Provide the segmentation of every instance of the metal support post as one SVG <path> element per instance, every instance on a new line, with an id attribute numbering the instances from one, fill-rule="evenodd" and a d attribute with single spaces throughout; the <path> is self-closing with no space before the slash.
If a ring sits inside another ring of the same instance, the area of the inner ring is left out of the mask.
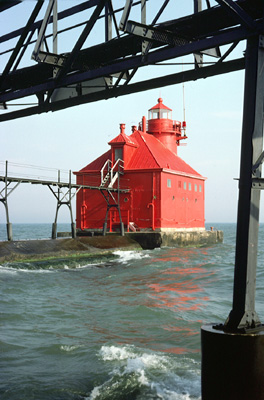
<path id="1" fill-rule="evenodd" d="M 71 230 L 72 238 L 76 238 L 76 225 L 73 220 L 73 215 L 72 210 L 71 201 L 75 194 L 73 196 L 72 194 L 71 171 L 69 171 L 69 182 L 68 189 L 65 194 L 63 194 L 62 189 L 63 184 L 61 184 L 60 175 L 60 169 L 58 172 L 58 191 L 56 194 L 54 191 L 51 187 L 52 186 L 48 185 L 49 188 L 57 199 L 57 203 L 55 217 L 54 223 L 52 225 L 52 239 L 56 239 L 57 237 L 57 224 L 58 212 L 61 206 L 65 205 L 69 208 L 71 220 Z M 62 197 L 60 196 L 63 195 Z"/>
<path id="2" fill-rule="evenodd" d="M 261 163 L 255 170 L 254 167 L 262 152 L 263 146 L 263 127 L 264 93 L 264 41 L 262 35 L 248 40 L 246 59 L 246 66 L 243 121 L 242 135 L 240 177 L 239 184 L 239 196 L 237 222 L 236 251 L 234 283 L 233 302 L 233 308 L 225 324 L 225 330 L 232 331 L 243 329 L 254 328 L 261 324 L 255 310 L 255 293 L 258 239 L 260 195 L 260 190 L 252 188 L 252 178 L 261 178 Z"/>
<path id="3" fill-rule="evenodd" d="M 105 7 L 105 40 L 106 42 L 112 39 L 112 14 L 110 13 L 110 9 L 109 4 L 106 4 Z"/>
<path id="4" fill-rule="evenodd" d="M 120 207 L 120 185 L 121 163 L 121 159 L 120 162 L 118 164 L 118 190 L 117 195 L 118 197 L 117 206 L 119 214 L 120 226 L 120 232 L 121 236 L 123 236 L 125 235 L 124 228 L 124 224 L 122 220 L 121 212 Z M 122 172 L 123 174 L 123 169 Z"/>
<path id="5" fill-rule="evenodd" d="M 55 0 L 49 0 L 49 4 L 48 4 L 46 12 L 39 31 L 38 38 L 35 45 L 32 55 L 32 58 L 37 61 L 38 61 L 38 55 L 42 47 L 43 42 L 45 33 L 49 20 L 50 16 L 52 12 Z"/>
<path id="6" fill-rule="evenodd" d="M 58 9 L 57 4 L 57 0 L 55 0 L 53 7 L 53 52 L 54 54 L 58 54 L 58 26 L 57 28 L 58 20 L 58 12 L 57 14 Z"/>
<path id="7" fill-rule="evenodd" d="M 73 216 L 71 203 L 72 195 L 71 190 L 72 190 L 71 173 L 71 169 L 69 172 L 69 187 L 68 200 L 67 205 L 69 209 L 71 218 L 71 226 L 72 238 L 76 238 L 76 227 L 74 222 L 73 221 Z"/>
<path id="8" fill-rule="evenodd" d="M 8 179 L 8 161 L 6 161 L 5 166 L 5 170 L 4 187 L 0 192 L 0 202 L 2 202 L 5 208 L 6 216 L 6 221 L 7 237 L 8 241 L 13 241 L 12 225 L 10 222 L 9 218 L 8 201 L 8 197 L 11 193 L 20 183 L 21 182 L 17 182 L 13 188 L 9 188 L 10 183 Z"/>
<path id="9" fill-rule="evenodd" d="M 7 237 L 8 241 L 12 241 L 13 240 L 12 229 L 12 225 L 9 220 L 9 216 L 7 199 L 8 195 L 8 185 L 7 181 L 8 171 L 8 161 L 6 161 L 5 176 L 5 191 L 4 204 L 6 212 L 6 219 Z"/>
<path id="10" fill-rule="evenodd" d="M 264 331 L 255 309 L 255 295 L 260 199 L 260 186 L 253 185 L 256 180 L 261 180 L 261 165 L 263 161 L 263 131 L 264 109 L 264 45 L 263 36 L 248 39 L 246 55 L 244 102 L 239 189 L 239 196 L 237 222 L 236 251 L 234 280 L 233 307 L 224 325 L 209 325 L 203 326 L 201 331 L 202 353 L 202 400 L 230 400 L 237 399 L 244 400 L 253 399 L 264 400 Z"/>
<path id="11" fill-rule="evenodd" d="M 102 231 L 103 236 L 106 236 L 107 228 L 107 220 L 109 211 L 109 207 L 107 205 L 107 209 L 105 219 L 103 226 L 103 233 Z"/>

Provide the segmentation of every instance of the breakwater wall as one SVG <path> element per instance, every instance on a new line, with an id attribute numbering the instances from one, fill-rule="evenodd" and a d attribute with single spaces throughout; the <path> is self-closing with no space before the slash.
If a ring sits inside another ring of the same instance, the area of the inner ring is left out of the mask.
<path id="1" fill-rule="evenodd" d="M 21 261 L 27 261 L 55 258 L 84 257 L 95 257 L 112 253 L 116 250 L 129 250 L 152 249 L 159 247 L 167 246 L 171 247 L 178 246 L 186 247 L 187 246 L 208 246 L 223 242 L 223 231 L 187 231 L 185 232 L 174 232 L 170 233 L 160 232 L 140 232 L 126 233 L 125 236 L 121 236 L 117 233 L 112 233 L 105 236 L 97 234 L 90 236 L 79 236 L 75 239 L 69 238 L 38 240 L 6 241 L 0 242 L 0 262 Z"/>

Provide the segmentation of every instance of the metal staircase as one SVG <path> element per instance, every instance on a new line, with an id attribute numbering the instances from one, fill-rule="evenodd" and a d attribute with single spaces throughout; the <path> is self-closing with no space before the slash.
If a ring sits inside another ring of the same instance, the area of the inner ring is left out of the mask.
<path id="1" fill-rule="evenodd" d="M 124 225 L 122 221 L 121 213 L 120 208 L 120 176 L 124 174 L 124 161 L 118 158 L 113 166 L 112 160 L 107 160 L 101 170 L 101 179 L 100 190 L 105 199 L 107 203 L 107 208 L 104 225 L 103 226 L 103 235 L 106 235 L 107 227 L 107 222 L 109 210 L 113 208 L 116 208 L 118 212 L 120 221 L 120 232 L 123 237 L 124 235 Z M 116 185 L 116 191 L 113 191 L 115 183 Z"/>

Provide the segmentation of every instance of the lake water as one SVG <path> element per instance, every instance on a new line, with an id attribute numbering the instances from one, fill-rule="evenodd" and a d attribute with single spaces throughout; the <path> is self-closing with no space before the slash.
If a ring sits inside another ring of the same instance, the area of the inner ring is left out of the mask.
<path id="1" fill-rule="evenodd" d="M 197 400 L 201 398 L 200 370 L 201 366 L 200 339 L 200 330 L 202 323 L 223 322 L 231 311 L 236 224 L 211 224 L 224 231 L 224 243 L 205 248 L 165 248 L 148 251 L 131 252 L 117 251 L 113 257 L 93 264 L 86 260 L 27 263 L 8 263 L 0 266 L 1 298 L 1 323 L 0 398 L 14 400 L 130 400 L 160 399 L 167 400 Z M 260 229 L 256 307 L 262 323 L 264 319 L 264 228 L 261 224 Z M 14 238 L 27 239 L 50 237 L 51 225 L 17 225 L 13 224 Z M 1 225 L 1 239 L 5 241 L 5 226 Z"/>

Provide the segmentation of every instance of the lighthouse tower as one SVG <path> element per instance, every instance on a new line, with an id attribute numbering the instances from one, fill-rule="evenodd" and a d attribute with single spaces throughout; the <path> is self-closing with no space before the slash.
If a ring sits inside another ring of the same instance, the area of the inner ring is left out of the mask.
<path id="1" fill-rule="evenodd" d="M 151 134 L 157 139 L 168 149 L 177 155 L 177 148 L 180 144 L 180 140 L 188 138 L 185 133 L 186 124 L 184 120 L 181 125 L 181 122 L 172 120 L 172 109 L 163 104 L 163 99 L 159 98 L 157 104 L 151 108 L 148 112 L 148 122 L 147 133 Z"/>
<path id="2" fill-rule="evenodd" d="M 101 230 L 104 225 L 110 232 L 120 228 L 121 219 L 127 231 L 135 229 L 143 231 L 150 231 L 204 230 L 204 184 L 205 178 L 196 171 L 176 154 L 181 140 L 188 138 L 185 134 L 185 122 L 181 123 L 172 119 L 172 110 L 163 104 L 162 98 L 158 98 L 158 104 L 149 109 L 148 121 L 144 116 L 138 129 L 133 125 L 131 135 L 125 134 L 125 124 L 120 124 L 120 133 L 109 142 L 110 149 L 76 173 L 77 177 L 77 183 L 90 186 L 96 186 L 98 190 L 86 188 L 79 191 L 77 195 L 77 228 L 83 230 Z M 125 191 L 118 193 L 116 204 L 107 203 L 114 197 L 102 195 L 108 186 L 117 190 L 119 181 L 119 188 Z M 119 178 L 114 182 L 112 178 L 116 175 L 116 163 L 122 165 Z M 108 175 L 104 173 L 107 164 L 111 170 Z M 111 180 L 107 180 L 108 176 L 112 176 Z"/>

